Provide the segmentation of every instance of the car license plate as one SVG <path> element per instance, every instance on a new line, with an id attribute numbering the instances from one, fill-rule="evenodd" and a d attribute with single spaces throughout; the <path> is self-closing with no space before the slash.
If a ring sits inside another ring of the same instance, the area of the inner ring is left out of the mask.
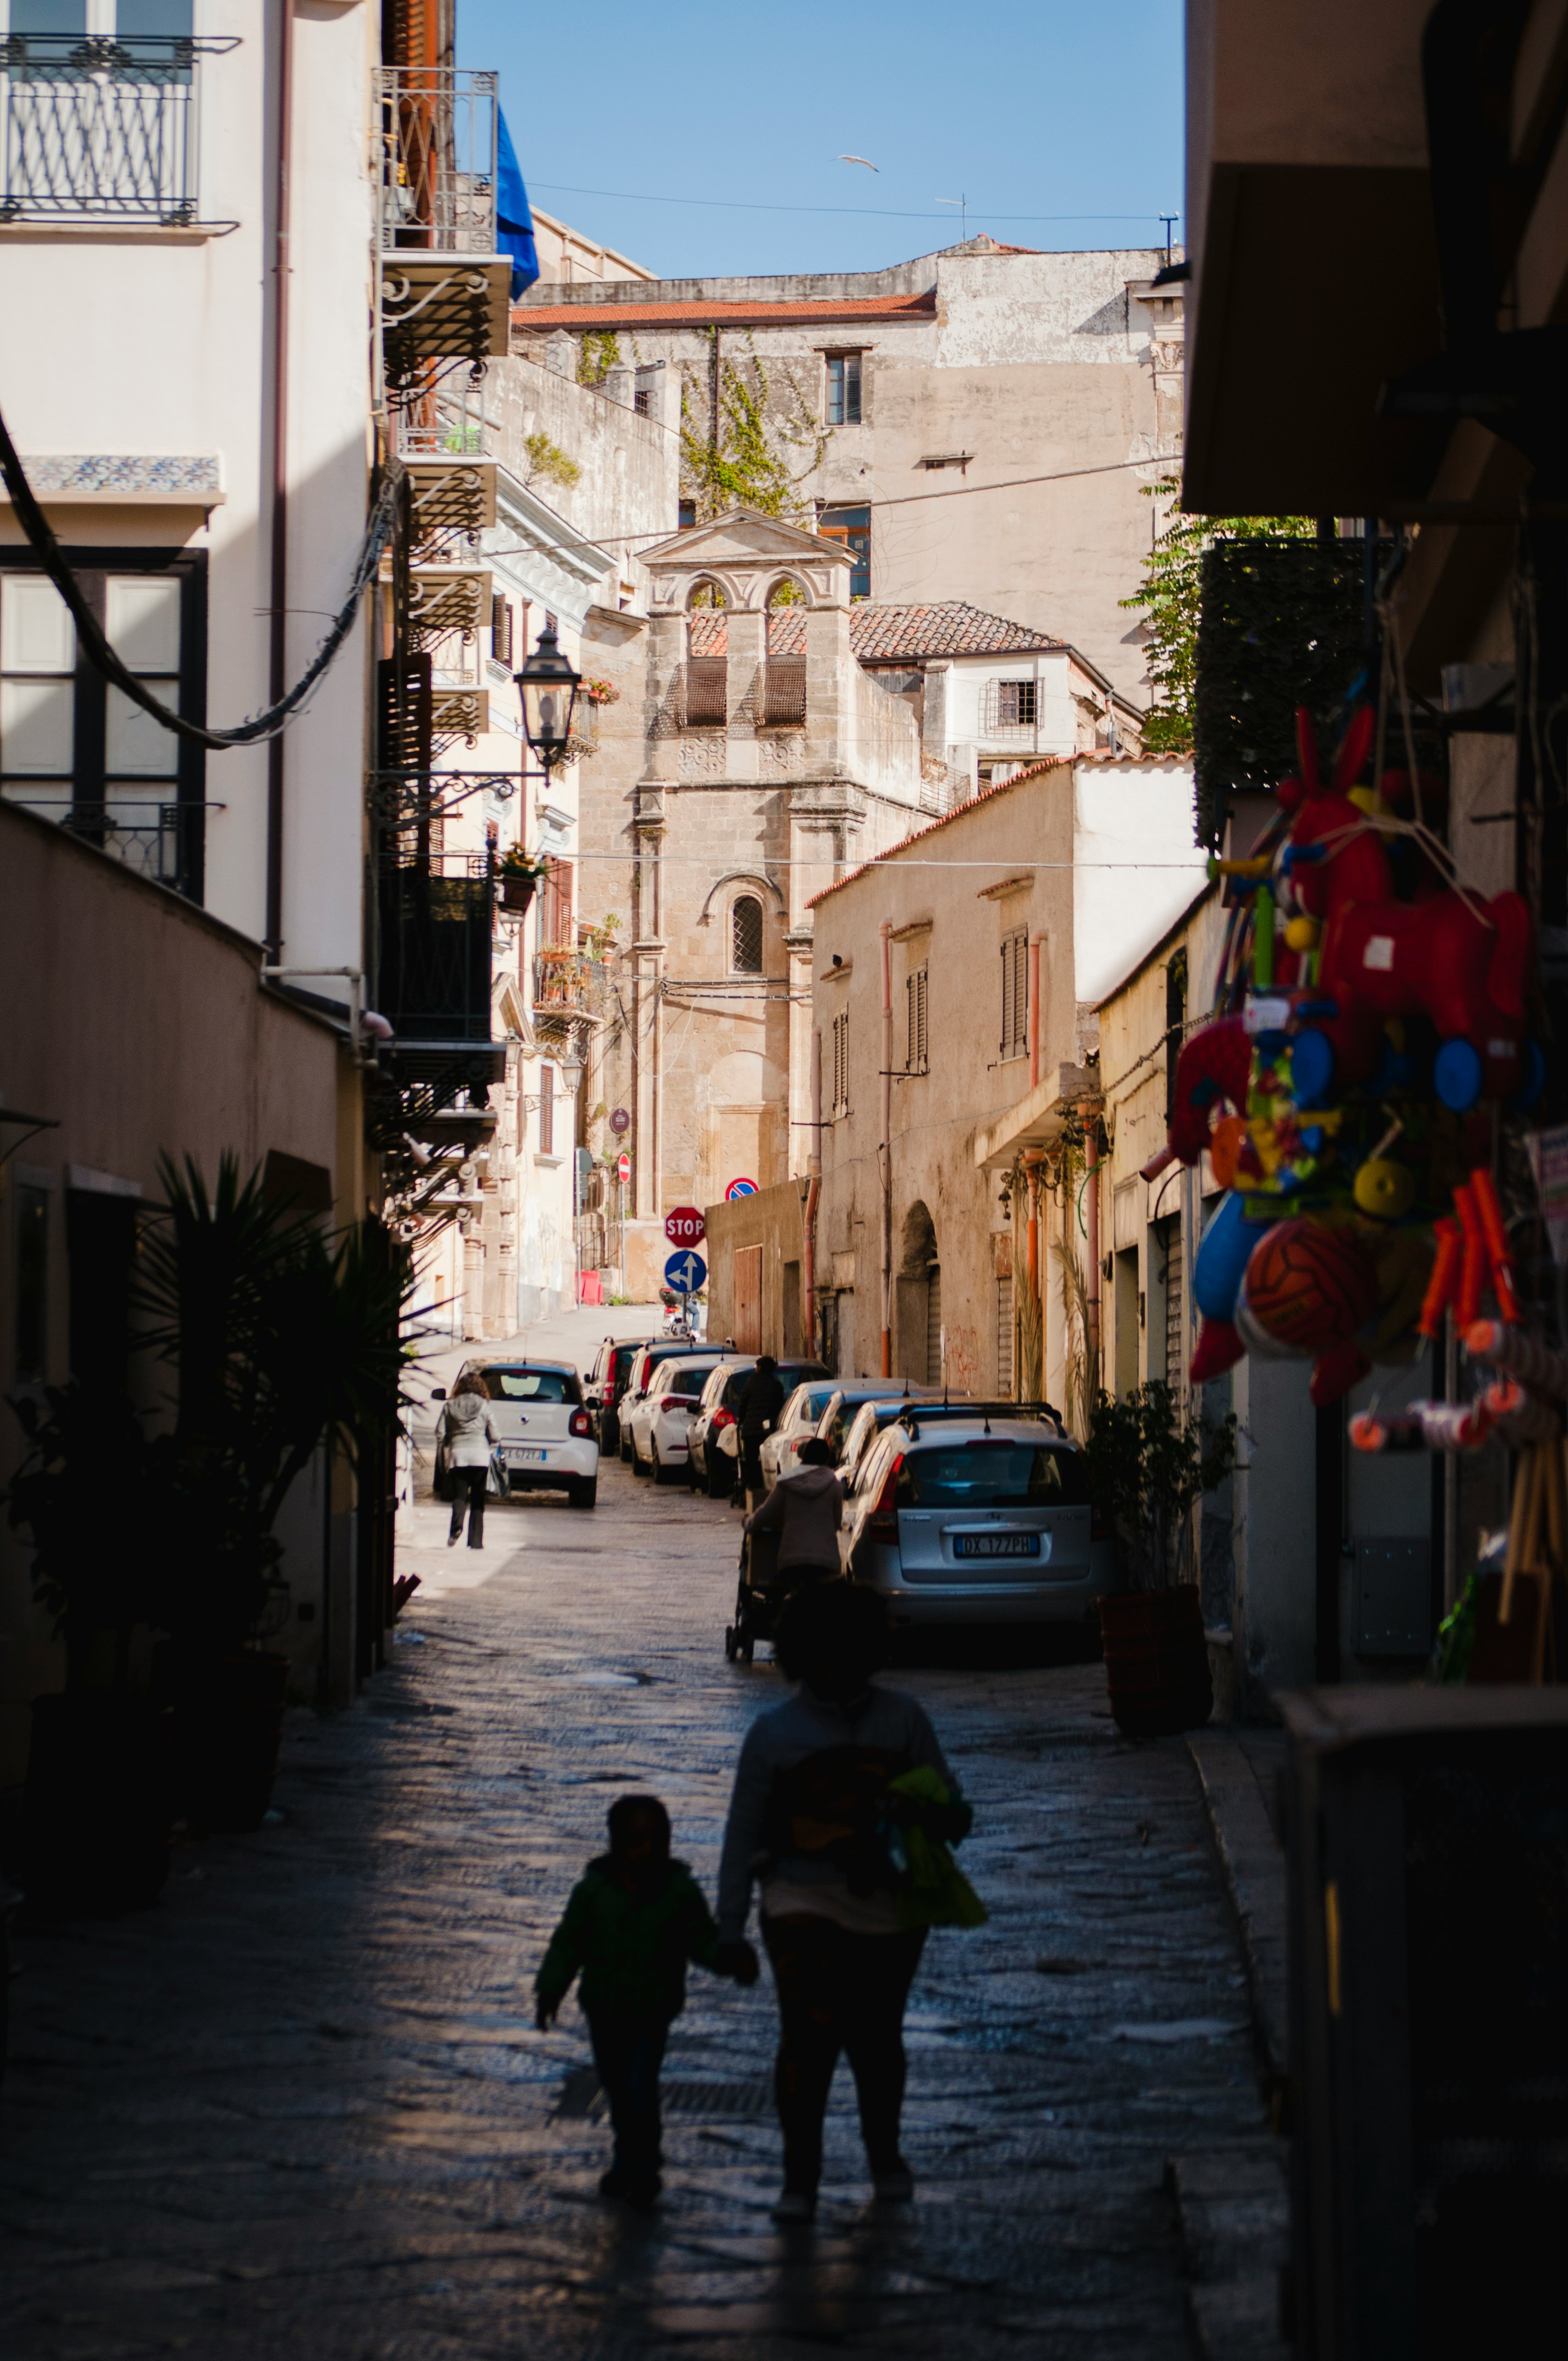
<path id="1" fill-rule="evenodd" d="M 506 1449 L 505 1455 L 508 1463 L 544 1462 L 548 1455 L 543 1449 L 518 1446 L 510 1446 Z"/>
<path id="2" fill-rule="evenodd" d="M 1040 1537 L 1037 1533 L 999 1532 L 995 1533 L 962 1533 L 952 1536 L 955 1557 L 961 1558 L 1037 1558 L 1040 1554 Z"/>

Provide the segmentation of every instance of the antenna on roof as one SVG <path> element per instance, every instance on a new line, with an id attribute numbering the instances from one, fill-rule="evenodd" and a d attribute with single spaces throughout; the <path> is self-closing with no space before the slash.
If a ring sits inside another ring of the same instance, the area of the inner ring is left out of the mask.
<path id="1" fill-rule="evenodd" d="M 967 194 L 961 193 L 959 199 L 937 199 L 937 203 L 956 206 L 960 209 L 961 243 L 967 243 Z"/>
<path id="2" fill-rule="evenodd" d="M 1164 224 L 1166 231 L 1166 260 L 1167 268 L 1170 265 L 1172 258 L 1172 232 L 1175 219 L 1181 217 L 1178 214 L 1162 214 L 1156 217 Z"/>

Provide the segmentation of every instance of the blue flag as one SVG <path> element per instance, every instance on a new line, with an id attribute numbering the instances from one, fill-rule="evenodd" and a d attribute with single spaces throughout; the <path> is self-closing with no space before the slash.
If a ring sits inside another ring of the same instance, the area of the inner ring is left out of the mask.
<path id="1" fill-rule="evenodd" d="M 530 205 L 504 115 L 498 106 L 498 171 L 497 213 L 499 250 L 511 256 L 510 297 L 514 301 L 541 277 Z"/>

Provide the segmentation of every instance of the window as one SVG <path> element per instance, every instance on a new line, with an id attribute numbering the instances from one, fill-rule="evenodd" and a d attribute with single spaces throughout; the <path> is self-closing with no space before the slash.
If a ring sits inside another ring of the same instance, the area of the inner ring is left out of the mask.
<path id="1" fill-rule="evenodd" d="M 1037 721 L 1037 682 L 1032 678 L 1006 679 L 992 678 L 985 684 L 982 714 L 982 729 L 988 739 L 1014 730 L 1033 730 Z"/>
<path id="2" fill-rule="evenodd" d="M 532 1400 L 546 1403 L 578 1405 L 582 1397 L 576 1376 L 565 1371 L 492 1365 L 478 1371 L 492 1401 Z"/>
<path id="3" fill-rule="evenodd" d="M 1089 1505 L 1090 1496 L 1085 1460 L 1080 1453 L 1054 1446 L 992 1439 L 906 1453 L 896 1487 L 898 1506 L 948 1508 L 1064 1507 Z"/>
<path id="4" fill-rule="evenodd" d="M 927 1005 L 928 965 L 923 961 L 919 967 L 911 971 L 906 978 L 906 1071 L 914 1075 L 928 1073 Z"/>
<path id="5" fill-rule="evenodd" d="M 652 403 L 652 390 L 646 386 L 636 386 L 633 394 L 633 408 L 637 413 L 645 416 L 651 414 Z"/>
<path id="6" fill-rule="evenodd" d="M 193 0 L 11 0 L 9 72 L 0 88 L 0 133 L 7 160 L 5 207 L 7 218 L 54 219 L 87 216 L 163 223 L 191 221 L 197 212 L 193 93 L 196 55 L 214 44 L 192 41 Z M 83 39 L 93 44 L 84 65 Z"/>
<path id="7" fill-rule="evenodd" d="M 545 1062 L 541 1068 L 539 1110 L 539 1152 L 546 1157 L 554 1154 L 554 1095 L 555 1068 Z"/>
<path id="8" fill-rule="evenodd" d="M 871 513 L 869 506 L 824 509 L 820 515 L 817 528 L 819 536 L 837 541 L 847 549 L 854 563 L 850 587 L 850 600 L 867 599 L 871 595 L 870 530 Z"/>
<path id="9" fill-rule="evenodd" d="M 826 423 L 829 427 L 861 423 L 861 355 L 858 352 L 828 355 Z"/>
<path id="10" fill-rule="evenodd" d="M 760 975 L 763 972 L 763 916 L 762 902 L 756 896 L 745 895 L 736 900 L 731 912 L 731 968 L 735 973 Z"/>
<path id="11" fill-rule="evenodd" d="M 166 730 L 103 678 L 80 653 L 72 617 L 52 585 L 27 558 L 7 552 L 0 563 L 0 794 L 66 826 L 142 873 L 198 900 L 201 895 L 203 751 Z M 142 564 L 133 550 L 76 550 L 64 553 L 115 650 L 161 703 L 198 719 L 204 710 L 205 558 L 149 551 Z"/>
<path id="12" fill-rule="evenodd" d="M 832 1117 L 836 1119 L 847 1116 L 849 1110 L 849 1016 L 846 1010 L 839 1014 L 832 1021 Z"/>
<path id="13" fill-rule="evenodd" d="M 492 601 L 492 659 L 499 664 L 510 667 L 513 661 L 513 611 L 510 602 L 504 594 L 496 593 Z"/>
<path id="14" fill-rule="evenodd" d="M 539 908 L 540 950 L 576 948 L 574 913 L 574 864 L 550 856 Z"/>
<path id="15" fill-rule="evenodd" d="M 683 498 L 678 500 L 677 514 L 677 531 L 695 529 L 697 522 L 696 501 L 693 499 Z"/>
<path id="16" fill-rule="evenodd" d="M 1014 1380 L 1014 1281 L 1010 1273 L 996 1278 L 996 1364 L 998 1394 L 1003 1397 L 1011 1397 Z"/>
<path id="17" fill-rule="evenodd" d="M 1018 928 L 1003 938 L 1000 948 L 1003 968 L 1001 1057 L 1004 1060 L 1027 1054 L 1027 928 Z"/>

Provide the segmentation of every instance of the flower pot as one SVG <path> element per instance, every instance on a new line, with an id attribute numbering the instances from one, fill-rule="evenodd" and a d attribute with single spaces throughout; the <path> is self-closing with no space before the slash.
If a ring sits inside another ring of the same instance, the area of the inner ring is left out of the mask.
<path id="1" fill-rule="evenodd" d="M 1128 1737 L 1144 1738 L 1175 1734 L 1208 1722 L 1213 1706 L 1212 1679 L 1198 1585 L 1187 1583 L 1164 1591 L 1111 1594 L 1100 1599 L 1101 1620 L 1109 1698 L 1117 1725 Z"/>
<path id="2" fill-rule="evenodd" d="M 168 1881 L 171 1793 L 170 1715 L 148 1697 L 85 1690 L 41 1697 L 33 1701 L 31 1739 L 24 1794 L 22 1883 L 30 1905 L 49 1913 L 106 1915 L 150 1905 Z"/>
<path id="3" fill-rule="evenodd" d="M 519 915 L 525 914 L 530 907 L 537 888 L 537 880 L 531 876 L 503 873 L 499 877 L 501 905 L 505 909 Z"/>
<path id="4" fill-rule="evenodd" d="M 186 1657 L 179 1667 L 174 1695 L 174 1765 L 176 1806 L 195 1828 L 214 1832 L 245 1832 L 259 1828 L 269 1806 L 276 1774 L 290 1661 L 282 1654 L 246 1650 L 231 1653 Z"/>

